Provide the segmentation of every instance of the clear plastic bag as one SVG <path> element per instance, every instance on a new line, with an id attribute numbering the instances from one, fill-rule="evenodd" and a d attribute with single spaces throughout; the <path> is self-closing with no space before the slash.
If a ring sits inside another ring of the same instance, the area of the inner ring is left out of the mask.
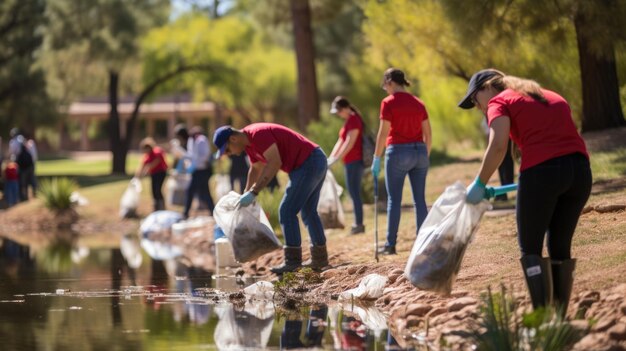
<path id="1" fill-rule="evenodd" d="M 343 191 L 343 188 L 338 184 L 330 170 L 328 170 L 320 193 L 320 197 L 317 209 L 323 225 L 324 229 L 331 229 L 336 228 L 343 229 L 345 226 L 345 217 L 340 198 Z"/>
<path id="2" fill-rule="evenodd" d="M 216 197 L 218 200 L 229 193 L 232 189 L 231 188 L 230 177 L 227 175 L 222 174 L 218 174 L 216 175 L 215 176 L 215 193 Z"/>
<path id="3" fill-rule="evenodd" d="M 270 252 L 282 247 L 271 226 L 265 214 L 258 203 L 254 203 L 246 207 L 238 207 L 237 203 L 240 195 L 232 191 L 219 200 L 214 211 L 214 218 L 217 224 L 223 231 L 228 238 L 233 248 L 235 259 L 240 262 L 247 262 L 255 259 L 262 255 Z"/>
<path id="4" fill-rule="evenodd" d="M 185 204 L 187 188 L 188 188 L 191 180 L 191 175 L 184 173 L 172 172 L 168 178 L 165 185 L 166 191 L 166 204 L 169 206 L 175 205 L 180 206 L 184 206 Z"/>
<path id="5" fill-rule="evenodd" d="M 405 270 L 405 275 L 412 284 L 421 289 L 434 291 L 446 294 L 451 292 L 453 283 L 459 271 L 464 253 L 474 234 L 483 215 L 491 206 L 486 200 L 474 205 L 466 203 L 466 188 L 460 182 L 456 183 L 448 187 L 433 205 L 420 229 L 407 263 Z"/>
<path id="6" fill-rule="evenodd" d="M 359 284 L 358 288 L 351 289 L 341 293 L 339 296 L 339 300 L 350 300 L 354 299 L 367 300 L 375 300 L 383 295 L 384 288 L 389 278 L 376 274 L 369 274 L 362 279 Z"/>
<path id="7" fill-rule="evenodd" d="M 132 178 L 120 201 L 120 217 L 123 218 L 132 217 L 136 215 L 136 211 L 138 207 L 139 203 L 140 195 L 142 190 L 141 181 L 137 178 Z"/>

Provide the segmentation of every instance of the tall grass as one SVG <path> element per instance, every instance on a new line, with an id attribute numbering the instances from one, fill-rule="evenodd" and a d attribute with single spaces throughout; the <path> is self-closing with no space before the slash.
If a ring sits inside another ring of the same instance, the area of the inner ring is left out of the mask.
<path id="1" fill-rule="evenodd" d="M 45 207 L 54 211 L 61 211 L 70 209 L 75 205 L 71 200 L 71 195 L 78 187 L 76 181 L 63 177 L 60 178 L 56 177 L 55 178 L 45 179 L 40 182 L 39 190 L 38 191 L 42 198 Z"/>
<path id="2" fill-rule="evenodd" d="M 519 306 L 512 297 L 508 295 L 505 288 L 501 285 L 501 291 L 493 294 L 489 287 L 487 294 L 483 295 L 483 305 L 481 309 L 481 317 L 473 337 L 479 351 L 519 351 L 530 350 L 553 351 L 565 350 L 582 337 L 551 307 L 538 309 L 530 313 L 519 316 L 515 312 Z"/>

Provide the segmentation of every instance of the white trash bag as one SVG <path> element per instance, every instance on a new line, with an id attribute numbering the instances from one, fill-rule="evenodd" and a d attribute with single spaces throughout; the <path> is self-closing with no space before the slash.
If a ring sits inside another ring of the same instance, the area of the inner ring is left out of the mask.
<path id="1" fill-rule="evenodd" d="M 352 300 L 352 298 L 363 300 L 375 300 L 383 295 L 384 288 L 388 280 L 388 278 L 378 274 L 369 274 L 363 278 L 360 282 L 358 287 L 353 289 L 348 290 L 343 292 L 339 295 L 339 300 Z"/>
<path id="2" fill-rule="evenodd" d="M 344 189 L 338 184 L 330 170 L 328 170 L 321 190 L 317 209 L 323 225 L 323 229 L 331 229 L 336 228 L 341 229 L 345 228 L 345 217 L 340 198 L 340 197 Z"/>
<path id="3" fill-rule="evenodd" d="M 460 268 L 464 253 L 473 236 L 484 213 L 492 207 L 486 200 L 474 205 L 466 203 L 466 187 L 459 181 L 448 187 L 433 205 L 420 229 L 405 268 L 405 275 L 412 284 L 420 289 L 449 294 Z"/>
<path id="4" fill-rule="evenodd" d="M 136 211 L 138 207 L 139 203 L 140 196 L 142 189 L 141 181 L 137 178 L 132 178 L 120 201 L 120 217 L 123 218 L 133 217 L 136 216 Z"/>
<path id="5" fill-rule="evenodd" d="M 237 204 L 240 195 L 232 191 L 220 199 L 215 207 L 214 214 L 214 218 L 217 224 L 223 231 L 228 238 L 233 248 L 235 259 L 241 263 L 251 261 L 262 255 L 278 249 L 282 247 L 271 226 L 265 214 L 258 203 L 254 203 L 246 207 L 238 207 Z"/>
<path id="6" fill-rule="evenodd" d="M 166 204 L 169 206 L 177 205 L 178 206 L 184 206 L 186 199 L 186 193 L 188 188 L 191 181 L 191 177 L 190 174 L 185 173 L 171 172 L 165 184 L 166 193 L 165 196 Z"/>

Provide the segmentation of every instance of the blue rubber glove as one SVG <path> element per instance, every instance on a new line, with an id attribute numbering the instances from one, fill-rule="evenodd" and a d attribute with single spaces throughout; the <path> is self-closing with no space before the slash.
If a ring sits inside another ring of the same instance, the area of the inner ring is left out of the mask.
<path id="1" fill-rule="evenodd" d="M 187 169 L 187 173 L 192 174 L 196 169 L 196 168 L 195 164 L 192 163 Z"/>
<path id="2" fill-rule="evenodd" d="M 249 191 L 247 191 L 247 192 L 240 196 L 237 205 L 242 207 L 246 207 L 250 205 L 254 201 L 256 196 L 253 192 Z"/>
<path id="3" fill-rule="evenodd" d="M 466 202 L 472 204 L 476 204 L 486 198 L 487 193 L 486 188 L 486 184 L 482 183 L 478 176 L 474 181 L 467 189 Z"/>
<path id="4" fill-rule="evenodd" d="M 380 172 L 380 157 L 376 156 L 374 156 L 372 164 L 371 169 L 372 174 L 375 179 L 379 177 L 378 176 Z"/>

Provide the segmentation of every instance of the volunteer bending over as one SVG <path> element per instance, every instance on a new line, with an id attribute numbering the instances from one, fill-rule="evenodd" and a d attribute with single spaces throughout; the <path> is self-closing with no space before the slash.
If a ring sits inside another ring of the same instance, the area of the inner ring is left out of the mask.
<path id="1" fill-rule="evenodd" d="M 478 176 L 468 189 L 467 198 L 468 203 L 477 203 L 486 197 L 485 185 L 504 158 L 509 136 L 518 146 L 522 154 L 517 199 L 517 215 L 518 239 L 522 257 L 521 262 L 534 309 L 555 302 L 562 313 L 566 312 L 572 288 L 575 260 L 571 258 L 571 242 L 581 212 L 590 194 L 592 178 L 587 151 L 583 140 L 579 135 L 572 119 L 570 107 L 565 99 L 556 93 L 542 88 L 534 81 L 506 75 L 494 69 L 485 69 L 474 74 L 469 83 L 467 94 L 459 104 L 460 108 L 469 109 L 475 106 L 487 117 L 490 130 L 489 142 Z M 546 233 L 549 258 L 542 258 L 543 241 Z"/>
<path id="2" fill-rule="evenodd" d="M 304 265 L 316 270 L 319 270 L 328 265 L 328 258 L 325 235 L 317 209 L 320 193 L 327 170 L 327 159 L 320 147 L 300 134 L 281 125 L 270 123 L 254 123 L 240 130 L 234 129 L 230 126 L 222 126 L 216 130 L 213 141 L 218 149 L 218 157 L 225 155 L 238 155 L 245 151 L 249 157 L 251 165 L 244 194 L 239 198 L 239 205 L 248 207 L 269 183 L 280 169 L 289 174 L 289 180 L 279 210 L 279 219 L 285 239 L 284 254 L 284 264 L 271 269 L 272 273 L 280 274 L 294 271 Z M 311 238 L 311 260 L 302 264 L 301 234 L 297 216 L 299 212 Z"/>

